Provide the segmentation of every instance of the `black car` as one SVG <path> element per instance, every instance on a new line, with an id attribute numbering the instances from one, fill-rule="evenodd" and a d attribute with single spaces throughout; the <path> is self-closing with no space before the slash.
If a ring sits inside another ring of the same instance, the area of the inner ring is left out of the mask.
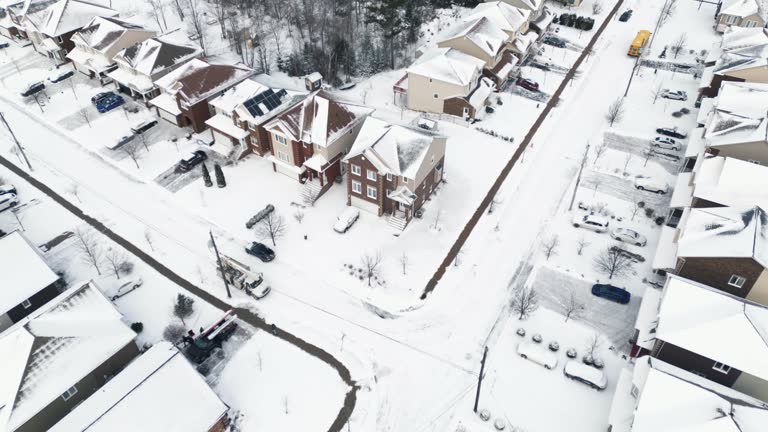
<path id="1" fill-rule="evenodd" d="M 185 157 L 179 161 L 177 166 L 180 171 L 185 172 L 190 170 L 200 163 L 207 159 L 206 153 L 200 150 L 194 152 L 189 154 Z"/>
<path id="2" fill-rule="evenodd" d="M 45 87 L 44 83 L 40 82 L 34 82 L 36 83 L 31 83 L 25 88 L 20 93 L 21 96 L 26 97 L 33 95 L 45 89 Z"/>
<path id="3" fill-rule="evenodd" d="M 99 93 L 95 95 L 91 98 L 91 102 L 93 105 L 97 105 L 100 100 L 111 96 L 115 96 L 115 93 L 110 91 L 111 92 L 105 92 Z"/>
<path id="4" fill-rule="evenodd" d="M 674 138 L 680 139 L 684 139 L 688 136 L 685 133 L 681 132 L 676 128 L 657 128 L 656 133 Z"/>
<path id="5" fill-rule="evenodd" d="M 620 15 L 619 20 L 621 22 L 626 22 L 631 18 L 633 11 L 630 9 L 628 9 Z"/>
<path id="6" fill-rule="evenodd" d="M 4 49 L 9 47 L 10 46 L 9 43 L 5 42 L 0 42 L 0 49 Z"/>
<path id="7" fill-rule="evenodd" d="M 254 256 L 258 258 L 264 262 L 270 262 L 275 258 L 275 254 L 273 250 L 265 245 L 257 242 L 253 242 L 251 246 L 245 249 L 247 253 Z"/>
<path id="8" fill-rule="evenodd" d="M 591 290 L 593 295 L 621 304 L 627 304 L 630 302 L 631 294 L 627 291 L 609 284 L 594 284 Z"/>
<path id="9" fill-rule="evenodd" d="M 135 134 L 140 134 L 150 129 L 158 124 L 158 120 L 151 118 L 142 121 L 139 123 L 131 127 L 131 131 Z"/>
<path id="10" fill-rule="evenodd" d="M 541 40 L 545 44 L 560 48 L 565 48 L 566 46 L 566 42 L 558 38 L 550 36 L 545 37 Z"/>

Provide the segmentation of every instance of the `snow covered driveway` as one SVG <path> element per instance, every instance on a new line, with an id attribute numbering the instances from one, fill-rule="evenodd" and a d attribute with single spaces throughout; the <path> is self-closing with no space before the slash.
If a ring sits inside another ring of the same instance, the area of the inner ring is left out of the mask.
<path id="1" fill-rule="evenodd" d="M 584 174 L 581 184 L 582 188 L 610 195 L 631 203 L 640 201 L 644 201 L 648 207 L 656 209 L 659 214 L 665 213 L 670 201 L 672 190 L 665 194 L 659 194 L 636 189 L 632 180 L 614 175 L 596 171 L 588 170 Z"/>
<path id="2" fill-rule="evenodd" d="M 650 146 L 653 136 L 644 137 L 632 136 L 626 135 L 612 131 L 607 131 L 604 135 L 604 142 L 608 148 L 610 148 L 634 155 L 641 159 L 645 159 L 649 150 L 653 152 L 649 160 L 656 162 L 671 174 L 676 174 L 679 170 L 681 166 L 683 157 L 683 150 L 679 151 L 653 148 Z M 676 140 L 680 142 L 685 146 L 685 140 Z"/>

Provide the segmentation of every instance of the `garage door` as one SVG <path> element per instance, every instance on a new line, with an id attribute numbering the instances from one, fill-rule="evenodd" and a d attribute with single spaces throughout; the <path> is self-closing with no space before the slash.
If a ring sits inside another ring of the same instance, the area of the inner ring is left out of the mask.
<path id="1" fill-rule="evenodd" d="M 290 177 L 294 179 L 298 179 L 300 177 L 299 176 L 296 171 L 292 167 L 288 166 L 285 164 L 277 162 L 274 163 L 274 164 L 276 168 L 276 171 L 280 173 Z"/>
<path id="2" fill-rule="evenodd" d="M 219 144 L 222 145 L 230 147 L 234 146 L 233 145 L 233 139 L 230 137 L 212 128 L 210 129 L 212 132 L 214 141 Z"/>
<path id="3" fill-rule="evenodd" d="M 378 205 L 375 203 L 353 196 L 351 198 L 351 205 L 363 210 L 371 213 L 378 216 Z"/>
<path id="4" fill-rule="evenodd" d="M 157 108 L 157 110 L 159 117 L 175 125 L 179 125 L 178 124 L 176 116 L 163 110 L 159 108 Z"/>

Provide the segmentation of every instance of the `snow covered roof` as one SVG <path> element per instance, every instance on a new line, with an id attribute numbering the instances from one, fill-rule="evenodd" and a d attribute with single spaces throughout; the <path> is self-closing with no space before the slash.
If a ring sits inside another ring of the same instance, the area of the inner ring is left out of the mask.
<path id="1" fill-rule="evenodd" d="M 178 105 L 178 101 L 171 95 L 167 93 L 161 93 L 160 95 L 150 100 L 149 103 L 151 105 L 159 108 L 169 113 L 177 116 L 182 113 Z"/>
<path id="2" fill-rule="evenodd" d="M 112 48 L 119 44 L 126 34 L 131 34 L 131 41 L 135 41 L 137 33 L 143 33 L 145 38 L 149 38 L 155 34 L 154 30 L 145 29 L 139 25 L 111 17 L 94 17 L 87 25 L 72 36 L 73 42 L 79 42 L 99 52 L 106 53 Z M 125 42 L 123 46 L 128 45 Z"/>
<path id="3" fill-rule="evenodd" d="M 752 49 L 762 47 L 768 45 L 768 32 L 765 28 L 759 27 L 750 28 L 731 26 L 724 33 L 719 48 L 721 54 L 733 52 L 746 54 Z"/>
<path id="4" fill-rule="evenodd" d="M 486 77 L 482 77 L 478 84 L 478 85 L 472 92 L 467 99 L 470 105 L 479 111 L 496 87 L 492 80 Z"/>
<path id="5" fill-rule="evenodd" d="M 744 52 L 736 51 L 723 54 L 714 66 L 713 73 L 721 75 L 727 75 L 734 72 L 765 66 L 768 64 L 768 45 L 747 50 Z M 758 53 L 753 52 L 758 50 Z"/>
<path id="6" fill-rule="evenodd" d="M 537 10 L 541 8 L 544 2 L 544 0 L 519 0 L 519 3 L 524 7 L 529 10 Z"/>
<path id="7" fill-rule="evenodd" d="M 253 80 L 248 79 L 227 90 L 220 96 L 211 101 L 210 105 L 228 113 L 236 112 L 240 118 L 253 124 L 259 124 L 274 116 L 303 99 L 306 95 L 283 89 L 273 89 Z"/>
<path id="8" fill-rule="evenodd" d="M 632 425 L 632 432 L 761 432 L 768 422 L 768 404 L 651 357 L 645 356 L 637 360 L 634 370 L 633 381 L 640 391 Z"/>
<path id="9" fill-rule="evenodd" d="M 21 233 L 15 231 L 0 238 L 0 256 L 4 257 L 0 262 L 0 316 L 4 314 L 44 288 L 57 281 L 59 277 L 48 267 L 35 247 L 29 243 Z"/>
<path id="10" fill-rule="evenodd" d="M 97 4 L 93 1 L 77 0 L 59 0 L 59 1 L 40 11 L 25 16 L 31 22 L 38 32 L 50 37 L 56 37 L 81 28 L 88 24 L 95 17 L 113 17 L 118 15 L 118 12 L 108 7 Z"/>
<path id="11" fill-rule="evenodd" d="M 760 15 L 762 19 L 766 20 L 766 13 L 764 0 L 722 0 L 722 5 L 720 10 L 720 14 L 730 15 L 744 18 L 756 14 Z"/>
<path id="12" fill-rule="evenodd" d="M 298 103 L 284 111 L 264 126 L 267 130 L 278 130 L 289 136 L 291 140 L 314 144 L 325 147 L 333 143 L 340 136 L 372 113 L 373 109 L 349 103 L 333 100 L 324 91 L 317 91 L 306 97 Z"/>
<path id="13" fill-rule="evenodd" d="M 243 66 L 220 64 L 213 64 L 197 59 L 193 59 L 170 73 L 157 80 L 155 84 L 171 94 L 177 94 L 189 104 L 192 105 L 212 95 L 244 80 L 253 74 L 253 70 Z"/>
<path id="14" fill-rule="evenodd" d="M 538 36 L 535 32 L 529 32 L 519 36 L 513 41 L 513 45 L 516 50 L 521 53 L 526 53 L 531 45 L 537 40 Z"/>
<path id="15" fill-rule="evenodd" d="M 509 37 L 506 33 L 493 22 L 484 16 L 481 16 L 472 21 L 466 21 L 455 26 L 453 32 L 445 38 L 438 42 L 438 46 L 443 46 L 453 40 L 465 38 L 476 46 L 488 56 L 495 57 L 500 51 L 504 49 L 505 44 Z"/>
<path id="16" fill-rule="evenodd" d="M 423 130 L 392 124 L 376 118 L 368 117 L 365 121 L 350 151 L 344 160 L 348 160 L 358 155 L 363 154 L 372 162 L 381 173 L 389 173 L 415 180 L 416 175 L 424 160 L 433 141 L 439 135 Z"/>
<path id="17" fill-rule="evenodd" d="M 665 287 L 659 313 L 659 320 L 656 335 L 658 339 L 767 381 L 768 379 L 768 309 L 764 307 L 674 275 L 669 275 Z"/>
<path id="18" fill-rule="evenodd" d="M 212 128 L 222 132 L 229 136 L 239 140 L 244 138 L 249 135 L 249 132 L 235 125 L 231 117 L 221 114 L 217 114 L 205 121 L 205 124 Z"/>
<path id="19" fill-rule="evenodd" d="M 715 207 L 713 208 L 692 208 L 684 226 L 681 226 L 678 241 L 678 257 L 729 257 L 752 258 L 768 269 L 768 215 L 761 207 Z"/>
<path id="20" fill-rule="evenodd" d="M 644 348 L 648 350 L 652 349 L 656 339 L 655 334 L 658 323 L 659 306 L 661 301 L 662 294 L 661 290 L 649 287 L 644 292 L 634 327 L 638 330 L 636 345 Z"/>
<path id="21" fill-rule="evenodd" d="M 473 21 L 481 17 L 485 17 L 492 22 L 502 30 L 511 33 L 517 32 L 530 18 L 531 10 L 517 8 L 503 1 L 492 1 L 490 2 L 482 2 L 477 5 L 464 20 L 467 21 Z"/>
<path id="22" fill-rule="evenodd" d="M 172 42 L 163 37 L 154 37 L 133 45 L 122 50 L 114 57 L 115 61 L 120 61 L 127 65 L 136 71 L 150 77 L 176 65 L 186 62 L 201 55 L 203 51 L 198 47 L 187 44 Z"/>
<path id="23" fill-rule="evenodd" d="M 51 428 L 49 432 L 108 432 L 121 430 L 146 431 L 208 431 L 227 413 L 228 407 L 217 396 L 178 350 L 168 342 L 159 342 L 148 350 Z"/>
<path id="24" fill-rule="evenodd" d="M 768 184 L 768 167 L 728 157 L 710 157 L 702 160 L 698 169 L 694 169 L 693 182 L 693 192 L 692 196 L 698 198 L 724 205 L 737 206 L 750 206 L 756 204 L 768 204 L 768 190 L 754 186 Z"/>
<path id="25" fill-rule="evenodd" d="M 3 366 L 0 370 L 0 430 L 13 430 L 22 425 L 76 383 L 91 373 L 101 364 L 133 341 L 135 333 L 122 322 L 122 316 L 92 282 L 90 282 L 64 292 L 7 331 L 0 340 L 0 356 L 3 360 Z"/>
<path id="26" fill-rule="evenodd" d="M 763 117 L 768 111 L 768 84 L 761 83 L 725 81 L 721 85 L 720 90 L 713 106 L 714 110 L 740 115 L 754 117 Z"/>
<path id="27" fill-rule="evenodd" d="M 484 61 L 463 53 L 455 49 L 449 48 L 437 48 L 419 58 L 407 71 L 410 74 L 415 74 L 461 86 L 466 86 L 472 83 L 475 78 L 479 75 L 485 65 Z"/>
<path id="28" fill-rule="evenodd" d="M 675 240 L 676 234 L 676 229 L 665 225 L 663 227 L 652 263 L 652 268 L 655 270 L 665 270 L 669 271 L 675 269 L 677 262 L 677 244 Z"/>
<path id="29" fill-rule="evenodd" d="M 18 18 L 22 18 L 28 14 L 32 14 L 44 9 L 59 0 L 7 0 L 4 7 L 12 11 Z"/>
<path id="30" fill-rule="evenodd" d="M 251 79 L 247 79 L 228 89 L 221 95 L 209 102 L 210 105 L 228 113 L 232 113 L 237 105 L 267 90 L 267 87 Z"/>

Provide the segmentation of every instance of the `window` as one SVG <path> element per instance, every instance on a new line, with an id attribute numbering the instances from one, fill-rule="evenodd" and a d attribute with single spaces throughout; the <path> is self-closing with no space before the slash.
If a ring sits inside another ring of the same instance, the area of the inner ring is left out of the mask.
<path id="1" fill-rule="evenodd" d="M 287 141 L 285 137 L 281 135 L 273 134 L 274 137 L 277 142 L 284 145 L 287 144 Z"/>
<path id="2" fill-rule="evenodd" d="M 377 179 L 377 175 L 376 171 L 371 170 L 367 170 L 367 179 L 374 181 Z"/>
<path id="3" fill-rule="evenodd" d="M 408 184 L 408 179 L 406 177 L 402 177 L 403 182 L 404 184 Z"/>
<path id="4" fill-rule="evenodd" d="M 434 155 L 431 156 L 431 161 L 430 163 L 431 165 L 434 164 Z"/>
<path id="5" fill-rule="evenodd" d="M 637 386 L 634 385 L 633 384 L 630 392 L 631 394 L 634 398 L 638 398 L 639 394 L 639 390 Z"/>
<path id="6" fill-rule="evenodd" d="M 361 167 L 357 165 L 352 164 L 351 167 L 351 172 L 355 175 L 361 175 Z"/>
<path id="7" fill-rule="evenodd" d="M 362 192 L 362 186 L 360 182 L 358 181 L 352 181 L 352 189 L 354 193 L 361 194 Z"/>
<path id="8" fill-rule="evenodd" d="M 761 162 L 757 160 L 750 159 L 748 160 L 747 161 L 747 162 L 758 165 L 761 165 Z"/>
<path id="9" fill-rule="evenodd" d="M 290 161 L 289 158 L 288 154 L 282 151 L 278 151 L 278 157 L 281 161 L 288 162 Z"/>
<path id="10" fill-rule="evenodd" d="M 31 307 L 31 302 L 27 299 L 28 300 L 24 300 L 21 304 L 25 310 Z"/>
<path id="11" fill-rule="evenodd" d="M 436 100 L 439 96 L 437 93 L 434 93 L 433 96 Z"/>
<path id="12" fill-rule="evenodd" d="M 728 282 L 728 285 L 738 288 L 742 288 L 746 281 L 746 278 L 733 274 L 730 278 Z"/>
<path id="13" fill-rule="evenodd" d="M 67 401 L 77 393 L 77 389 L 74 385 L 64 392 L 61 396 L 64 401 Z"/>
<path id="14" fill-rule="evenodd" d="M 731 369 L 731 367 L 721 363 L 717 362 L 715 362 L 712 368 L 713 369 L 725 374 L 729 373 Z"/>
<path id="15" fill-rule="evenodd" d="M 367 195 L 369 198 L 376 199 L 377 197 L 377 190 L 376 188 L 371 186 L 367 186 Z"/>
<path id="16" fill-rule="evenodd" d="M 386 195 L 384 196 L 388 196 L 387 197 L 391 195 L 392 190 L 390 189 L 386 189 Z"/>
<path id="17" fill-rule="evenodd" d="M 745 21 L 744 23 L 744 27 L 750 28 L 758 26 L 757 25 L 757 23 L 753 21 Z"/>

